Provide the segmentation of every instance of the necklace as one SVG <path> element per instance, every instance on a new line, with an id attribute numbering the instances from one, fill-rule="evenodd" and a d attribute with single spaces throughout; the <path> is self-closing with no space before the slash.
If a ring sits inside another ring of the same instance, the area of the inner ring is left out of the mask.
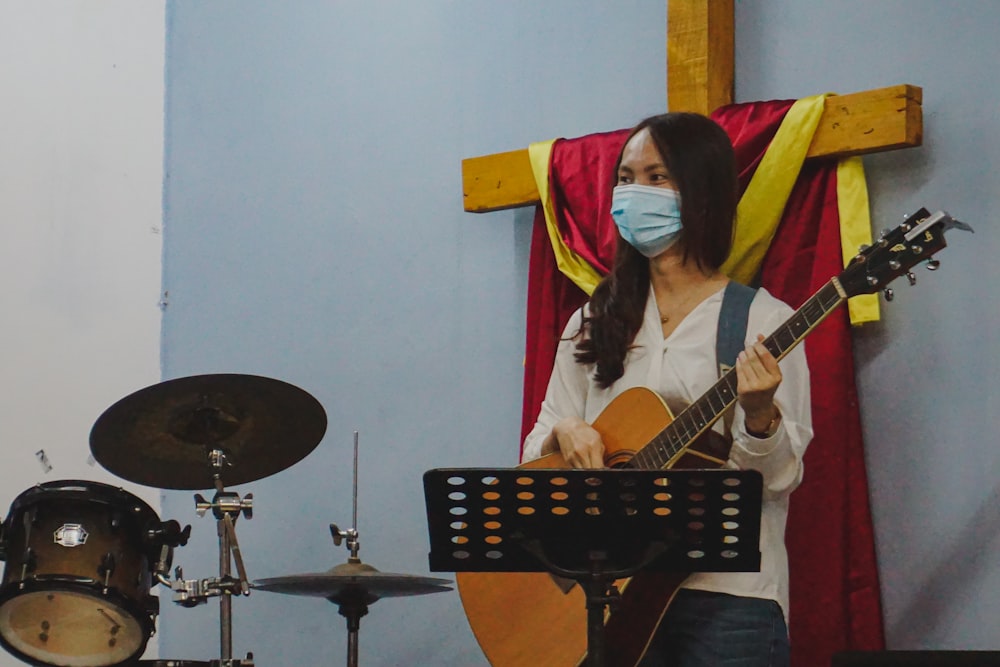
<path id="1" fill-rule="evenodd" d="M 684 309 L 695 297 L 699 295 L 700 291 L 696 289 L 689 292 L 687 296 L 672 308 L 672 313 L 668 315 L 665 315 L 661 312 L 659 312 L 661 324 L 667 324 L 675 314 L 684 313 Z"/>

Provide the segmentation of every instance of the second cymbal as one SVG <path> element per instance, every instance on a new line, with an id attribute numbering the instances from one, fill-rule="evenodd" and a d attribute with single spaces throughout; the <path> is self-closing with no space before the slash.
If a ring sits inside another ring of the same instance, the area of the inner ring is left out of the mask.
<path id="1" fill-rule="evenodd" d="M 343 602 L 347 597 L 364 596 L 369 604 L 381 598 L 419 595 L 452 590 L 450 580 L 401 574 L 381 572 L 373 567 L 359 562 L 346 562 L 322 573 L 308 573 L 264 579 L 254 582 L 253 587 L 260 590 L 302 596 L 324 597 L 334 602 Z"/>
<path id="2" fill-rule="evenodd" d="M 127 480 L 152 487 L 171 489 L 209 489 L 215 486 L 209 454 L 214 450 L 225 455 L 220 477 L 226 485 L 242 484 L 272 475 L 293 465 L 310 453 L 321 441 L 326 429 L 326 414 L 320 403 L 304 390 L 282 381 L 254 375 L 215 374 L 177 378 L 144 388 L 116 402 L 99 417 L 91 430 L 90 445 L 95 459 L 111 472 Z"/>

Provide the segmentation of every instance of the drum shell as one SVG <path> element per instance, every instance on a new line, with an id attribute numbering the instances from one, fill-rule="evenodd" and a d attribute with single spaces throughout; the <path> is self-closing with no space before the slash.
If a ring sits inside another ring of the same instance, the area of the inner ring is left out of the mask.
<path id="1" fill-rule="evenodd" d="M 90 481 L 66 480 L 37 485 L 15 498 L 4 526 L 6 563 L 0 591 L 19 584 L 24 579 L 37 581 L 65 581 L 112 589 L 131 600 L 146 602 L 151 586 L 151 564 L 155 559 L 156 545 L 149 545 L 145 532 L 159 523 L 158 515 L 142 500 L 119 488 Z M 76 546 L 64 546 L 56 542 L 55 533 L 69 524 L 79 524 L 88 533 L 85 542 Z M 107 554 L 114 560 L 109 572 L 104 571 L 108 564 Z"/>

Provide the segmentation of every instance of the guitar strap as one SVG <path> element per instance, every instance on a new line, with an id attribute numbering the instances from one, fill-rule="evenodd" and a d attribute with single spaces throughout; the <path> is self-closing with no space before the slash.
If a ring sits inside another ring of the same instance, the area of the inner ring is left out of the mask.
<path id="1" fill-rule="evenodd" d="M 756 293 L 756 289 L 731 280 L 725 288 L 717 329 L 716 359 L 720 378 L 734 367 L 738 355 L 745 347 L 746 333 L 750 306 Z M 724 416 L 727 437 L 730 432 L 733 410 L 729 409 Z"/>

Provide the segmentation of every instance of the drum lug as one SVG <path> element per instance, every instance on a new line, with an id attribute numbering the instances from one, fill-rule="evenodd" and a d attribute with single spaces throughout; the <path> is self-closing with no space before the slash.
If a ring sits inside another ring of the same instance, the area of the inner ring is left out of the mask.
<path id="1" fill-rule="evenodd" d="M 102 556 L 100 565 L 98 568 L 98 572 L 104 579 L 103 584 L 105 589 L 108 588 L 110 578 L 115 570 L 116 564 L 115 558 L 112 552 L 107 552 Z"/>
<path id="2" fill-rule="evenodd" d="M 27 579 L 30 572 L 34 572 L 37 567 L 37 557 L 35 551 L 30 547 L 26 547 L 24 552 L 20 583 L 20 588 L 24 588 L 24 583 Z"/>

